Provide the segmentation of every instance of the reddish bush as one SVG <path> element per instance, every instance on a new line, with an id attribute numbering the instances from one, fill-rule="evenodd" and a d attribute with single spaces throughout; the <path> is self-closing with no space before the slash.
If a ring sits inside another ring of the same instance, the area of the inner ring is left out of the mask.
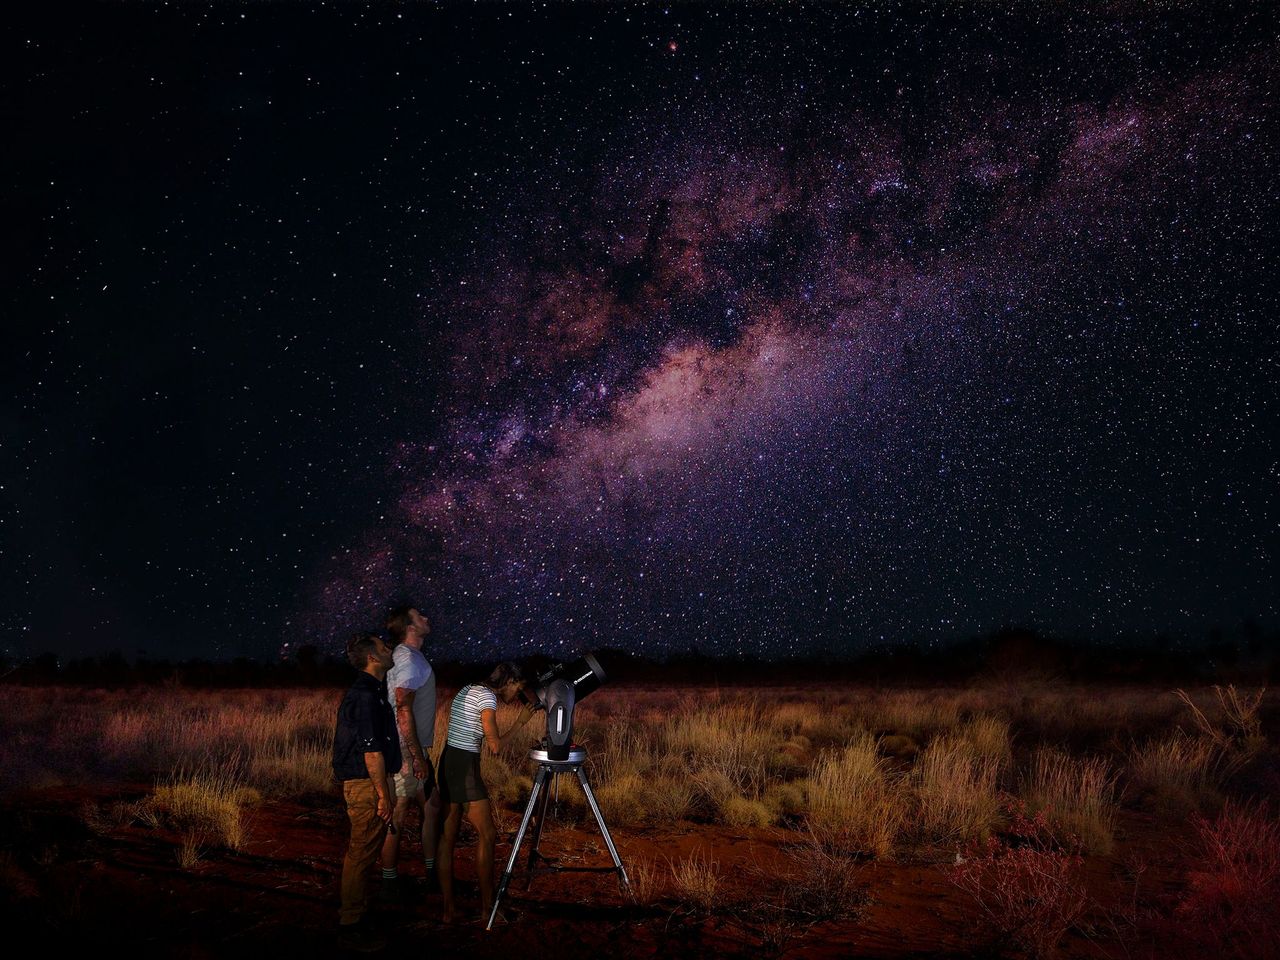
<path id="1" fill-rule="evenodd" d="M 1203 956 L 1236 957 L 1250 960 L 1280 957 L 1280 913 L 1276 906 L 1280 899 L 1280 825 L 1264 803 L 1254 806 L 1226 805 L 1218 817 L 1212 820 L 1197 816 L 1192 821 L 1196 834 L 1196 864 L 1188 873 L 1188 886 L 1174 911 L 1179 938 L 1198 945 Z"/>
<path id="2" fill-rule="evenodd" d="M 1086 894 L 1081 875 L 1083 861 L 1076 842 L 1062 843 L 1053 833 L 1042 811 L 1030 818 L 1020 800 L 1004 798 L 1008 824 L 1004 837 L 993 837 L 970 848 L 967 856 L 959 857 L 951 875 L 954 882 L 973 897 L 981 912 L 984 928 L 997 943 L 1039 958 L 1053 956 L 1067 930 L 1078 920 L 1086 907 Z"/>

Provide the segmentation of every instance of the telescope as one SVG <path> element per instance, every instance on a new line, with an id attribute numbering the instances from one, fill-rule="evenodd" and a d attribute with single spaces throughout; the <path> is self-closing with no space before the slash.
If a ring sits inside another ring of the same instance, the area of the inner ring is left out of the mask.
<path id="1" fill-rule="evenodd" d="M 576 704 L 599 688 L 606 680 L 606 674 L 595 655 L 589 653 L 567 664 L 557 663 L 541 674 L 521 691 L 520 697 L 527 705 L 546 711 L 547 733 L 540 746 L 530 751 L 529 757 L 538 767 L 527 804 L 505 870 L 500 878 L 486 930 L 492 929 L 501 902 L 512 876 L 523 840 L 537 810 L 528 862 L 529 881 L 539 860 L 548 863 L 550 869 L 560 872 L 572 870 L 617 872 L 623 891 L 632 896 L 629 880 L 583 767 L 587 759 L 587 749 L 572 743 L 573 717 Z M 539 845 L 550 796 L 549 779 L 554 780 L 558 790 L 559 774 L 571 772 L 576 776 L 599 827 L 613 863 L 612 867 L 571 867 L 552 865 L 552 860 L 539 852 Z"/>
<path id="2" fill-rule="evenodd" d="M 544 749 L 548 760 L 558 762 L 569 760 L 572 743 L 573 717 L 575 706 L 606 682 L 607 675 L 594 654 L 588 653 L 568 664 L 556 663 L 541 674 L 521 692 L 521 697 L 529 705 L 546 711 L 547 732 Z"/>

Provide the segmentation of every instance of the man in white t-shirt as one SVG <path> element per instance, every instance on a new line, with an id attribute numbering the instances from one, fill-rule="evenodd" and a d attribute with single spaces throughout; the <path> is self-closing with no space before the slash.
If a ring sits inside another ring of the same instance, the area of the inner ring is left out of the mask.
<path id="1" fill-rule="evenodd" d="M 436 886 L 435 859 L 440 823 L 441 805 L 430 754 L 433 745 L 436 708 L 436 683 L 434 673 L 422 650 L 425 638 L 430 631 L 429 621 L 415 607 L 406 605 L 394 608 L 388 614 L 385 625 L 393 647 L 393 665 L 387 675 L 388 700 L 394 704 L 403 760 L 402 768 L 394 774 L 395 802 L 391 822 L 395 831 L 388 830 L 382 850 L 383 899 L 404 900 L 399 890 L 397 864 L 402 827 L 411 804 L 417 806 L 422 817 L 421 836 L 428 888 Z"/>

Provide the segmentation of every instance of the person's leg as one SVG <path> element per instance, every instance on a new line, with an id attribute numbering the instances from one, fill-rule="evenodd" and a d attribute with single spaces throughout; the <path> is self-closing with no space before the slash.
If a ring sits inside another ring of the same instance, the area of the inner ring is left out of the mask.
<path id="1" fill-rule="evenodd" d="M 351 824 L 351 833 L 342 869 L 340 924 L 345 926 L 357 923 L 364 917 L 367 901 L 367 874 L 377 856 L 385 825 L 377 815 L 377 794 L 370 779 L 348 781 L 344 782 L 344 795 Z"/>
<path id="2" fill-rule="evenodd" d="M 437 873 L 443 900 L 443 918 L 446 923 L 452 923 L 456 918 L 456 910 L 453 887 L 453 859 L 454 849 L 461 822 L 463 804 L 447 803 L 437 853 Z"/>
<path id="3" fill-rule="evenodd" d="M 423 819 L 421 834 L 423 851 L 428 879 L 429 881 L 435 867 L 435 854 L 441 829 L 442 811 L 441 791 L 438 786 L 432 783 L 427 785 L 429 791 L 424 798 L 422 812 Z"/>
<path id="4" fill-rule="evenodd" d="M 480 891 L 482 920 L 486 921 L 493 905 L 495 881 L 494 872 L 494 864 L 496 837 L 496 829 L 493 818 L 491 800 L 485 799 L 470 802 L 467 818 L 477 831 L 478 837 L 476 856 L 476 866 Z"/>
<path id="5" fill-rule="evenodd" d="M 410 801 L 408 797 L 397 796 L 392 813 L 392 821 L 395 831 L 387 830 L 381 851 L 381 857 L 382 875 L 384 879 L 394 879 L 397 874 L 398 854 L 400 837 L 409 807 Z"/>

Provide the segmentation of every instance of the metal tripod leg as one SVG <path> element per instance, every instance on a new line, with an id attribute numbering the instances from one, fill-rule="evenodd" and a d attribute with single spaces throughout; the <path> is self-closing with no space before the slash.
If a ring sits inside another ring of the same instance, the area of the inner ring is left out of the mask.
<path id="1" fill-rule="evenodd" d="M 490 931 L 496 918 L 500 901 L 506 891 L 519 854 L 519 850 L 533 812 L 535 804 L 548 776 L 548 768 L 542 767 L 536 775 L 529 799 L 506 866 L 495 894 L 493 906 L 486 928 Z"/>
<path id="2" fill-rule="evenodd" d="M 593 792 L 590 787 L 583 769 L 579 766 L 575 770 L 589 804 L 599 825 L 604 839 L 615 866 L 618 871 L 622 887 L 628 896 L 634 896 L 626 872 L 608 829 Z"/>
<path id="3" fill-rule="evenodd" d="M 546 822 L 547 811 L 552 790 L 551 784 L 547 784 L 542 792 L 536 815 L 527 864 L 526 879 L 526 890 L 530 887 L 538 858 L 546 859 L 540 852 L 540 838 Z M 558 773 L 551 773 L 551 777 L 558 777 Z M 544 767 L 540 770 L 545 771 L 549 768 Z"/>

